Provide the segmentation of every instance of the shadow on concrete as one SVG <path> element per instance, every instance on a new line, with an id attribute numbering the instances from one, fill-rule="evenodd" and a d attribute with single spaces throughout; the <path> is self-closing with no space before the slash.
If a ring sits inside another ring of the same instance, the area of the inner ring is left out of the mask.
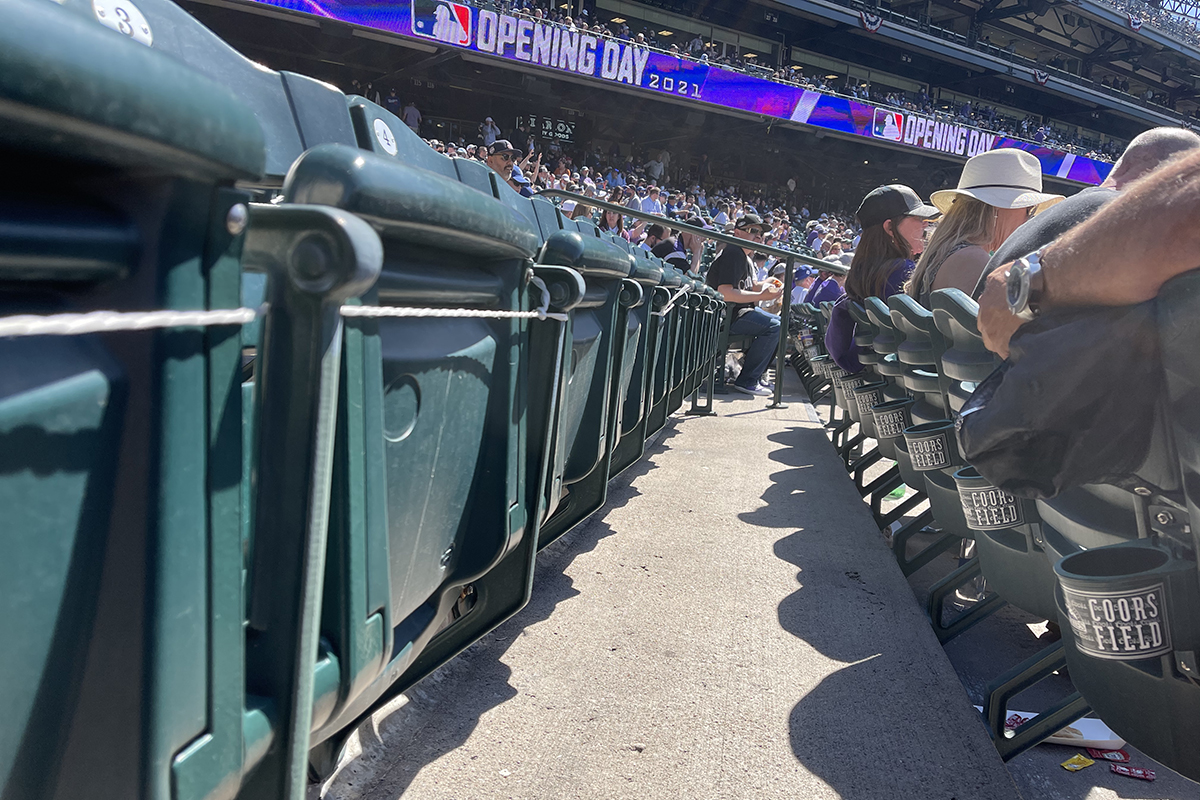
<path id="1" fill-rule="evenodd" d="M 641 493 L 631 484 L 657 467 L 652 458 L 668 450 L 667 442 L 677 434 L 678 418 L 671 418 L 647 445 L 644 455 L 609 484 L 606 505 L 538 553 L 532 596 L 526 607 L 405 693 L 409 701 L 384 718 L 362 724 L 357 731 L 362 755 L 340 765 L 339 770 L 323 787 L 310 789 L 309 798 L 400 797 L 423 767 L 464 744 L 485 713 L 518 695 L 510 682 L 511 670 L 501 659 L 525 628 L 549 618 L 559 604 L 579 594 L 565 571 L 576 558 L 594 550 L 600 542 L 615 532 L 604 520 L 610 509 L 622 507 Z"/>
<path id="2" fill-rule="evenodd" d="M 897 599 L 892 592 L 876 593 L 868 566 L 860 570 L 848 528 L 863 524 L 853 516 L 866 508 L 848 506 L 855 494 L 833 484 L 849 480 L 839 466 L 824 430 L 792 426 L 767 437 L 778 446 L 768 457 L 784 468 L 774 472 L 759 509 L 738 515 L 743 522 L 788 532 L 774 544 L 774 555 L 797 568 L 798 589 L 778 603 L 779 625 L 826 657 L 847 665 L 822 679 L 794 705 L 788 719 L 790 743 L 797 760 L 846 798 L 949 797 L 937 776 L 946 774 L 961 789 L 962 771 L 973 768 L 969 758 L 958 764 L 943 762 L 955 748 L 952 725 L 930 719 L 929 707 L 944 700 L 947 688 L 944 682 L 922 682 L 928 667 L 903 640 L 913 620 L 892 623 Z M 1008 771 L 1024 796 L 1084 800 L 1103 790 L 1105 798 L 1178 798 L 1195 796 L 1195 784 L 1129 748 L 1136 764 L 1158 769 L 1159 779 L 1150 790 L 1102 770 L 1072 775 L 1057 765 L 1080 750 L 1043 744 L 1009 763 Z M 984 684 L 1009 667 L 1045 646 L 1054 635 L 1034 628 L 1037 620 L 1016 608 L 1003 610 L 945 647 L 962 687 L 950 686 L 979 702 Z M 1071 690 L 1068 677 L 1056 675 L 1017 698 L 1014 707 L 1034 711 Z M 929 584 L 957 562 L 948 555 L 939 569 L 927 569 L 906 581 L 922 601 Z M 968 787 L 956 797 L 996 797 L 996 787 Z M 883 756 L 904 752 L 919 753 L 926 763 L 907 758 L 900 764 Z"/>
<path id="3" fill-rule="evenodd" d="M 952 730 L 918 731 L 911 726 L 939 723 L 930 709 L 930 693 L 941 692 L 934 705 L 945 704 L 946 670 L 928 679 L 927 643 L 915 640 L 921 620 L 915 616 L 903 582 L 881 571 L 892 567 L 882 541 L 872 542 L 870 514 L 850 487 L 823 429 L 796 426 L 773 433 L 767 438 L 778 446 L 768 457 L 783 468 L 774 472 L 759 509 L 739 515 L 743 522 L 785 532 L 773 545 L 774 556 L 796 567 L 797 590 L 783 598 L 776 609 L 780 626 L 825 657 L 805 661 L 814 672 L 807 682 L 802 672 L 797 677 L 811 687 L 792 708 L 788 721 L 790 745 L 797 760 L 844 798 L 951 797 L 941 790 L 953 785 L 955 797 L 1005 798 L 1004 787 L 984 788 L 984 782 L 1004 774 L 982 730 L 961 737 Z M 954 726 L 974 724 L 960 707 Z"/>

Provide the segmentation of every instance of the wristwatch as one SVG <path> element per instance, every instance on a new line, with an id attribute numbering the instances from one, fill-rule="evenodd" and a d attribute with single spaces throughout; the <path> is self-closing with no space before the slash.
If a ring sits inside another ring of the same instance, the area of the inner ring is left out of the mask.
<path id="1" fill-rule="evenodd" d="M 1041 266 L 1041 259 L 1046 247 L 1040 249 L 1017 260 L 1008 272 L 1006 284 L 1008 306 L 1012 314 L 1026 321 L 1032 320 L 1037 316 L 1044 284 Z"/>

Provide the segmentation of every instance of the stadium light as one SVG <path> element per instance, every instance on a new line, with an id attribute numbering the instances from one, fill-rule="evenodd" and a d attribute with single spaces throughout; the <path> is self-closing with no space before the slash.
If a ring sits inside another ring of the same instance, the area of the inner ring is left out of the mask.
<path id="1" fill-rule="evenodd" d="M 662 30 L 658 32 L 659 37 L 660 36 L 669 36 L 673 35 L 674 32 L 669 30 Z"/>
<path id="2" fill-rule="evenodd" d="M 618 17 L 614 17 L 609 21 L 616 24 L 622 24 L 626 22 L 626 19 Z"/>

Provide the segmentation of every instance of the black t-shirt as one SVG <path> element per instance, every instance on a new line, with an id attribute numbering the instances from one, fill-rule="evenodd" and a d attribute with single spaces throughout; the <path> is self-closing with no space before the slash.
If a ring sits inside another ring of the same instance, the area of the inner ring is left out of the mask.
<path id="1" fill-rule="evenodd" d="M 1067 231 L 1085 221 L 1118 195 L 1115 189 L 1096 187 L 1090 187 L 1056 204 L 1018 227 L 990 259 L 971 296 L 977 300 L 982 295 L 988 275 L 1001 265 L 1015 260 L 1039 249 Z"/>
<path id="2" fill-rule="evenodd" d="M 741 246 L 727 245 L 721 254 L 711 265 L 706 276 L 707 284 L 717 290 L 722 285 L 729 285 L 736 289 L 750 291 L 755 284 L 754 271 L 750 261 Z M 745 311 L 753 307 L 752 303 L 732 304 L 733 316 L 734 320 Z"/>

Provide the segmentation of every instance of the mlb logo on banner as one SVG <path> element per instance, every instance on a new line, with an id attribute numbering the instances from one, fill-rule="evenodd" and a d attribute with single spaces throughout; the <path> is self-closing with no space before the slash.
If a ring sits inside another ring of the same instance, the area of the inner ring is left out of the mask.
<path id="1" fill-rule="evenodd" d="M 904 121 L 903 114 L 877 108 L 875 112 L 873 130 L 873 135 L 878 138 L 894 141 L 900 141 L 903 136 L 903 125 Z"/>
<path id="2" fill-rule="evenodd" d="M 439 0 L 411 0 L 413 33 L 420 36 L 459 46 L 469 46 L 471 42 L 471 8 L 467 5 Z"/>

